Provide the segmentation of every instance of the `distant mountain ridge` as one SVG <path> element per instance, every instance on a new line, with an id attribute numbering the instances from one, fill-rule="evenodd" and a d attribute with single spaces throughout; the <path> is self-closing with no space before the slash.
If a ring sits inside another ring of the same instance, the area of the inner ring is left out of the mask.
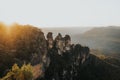
<path id="1" fill-rule="evenodd" d="M 52 36 L 56 36 L 59 32 L 60 33 L 63 35 L 68 34 L 72 36 L 73 35 L 75 35 L 83 33 L 93 28 L 89 27 L 61 27 L 63 28 L 59 27 L 54 27 L 56 28 L 52 27 L 54 28 L 42 28 L 42 31 L 46 34 L 49 32 L 54 32 L 52 33 L 57 34 Z"/>
<path id="2" fill-rule="evenodd" d="M 120 32 L 120 27 L 101 27 L 97 28 L 94 28 L 84 33 L 83 32 L 84 36 L 94 36 L 98 37 L 96 36 L 100 37 L 98 36 L 104 37 L 102 36 L 106 37 L 110 37 L 113 38 L 111 37 L 115 38 L 119 38 L 120 40 L 120 34 L 119 36 Z"/>
<path id="3" fill-rule="evenodd" d="M 112 26 L 104 27 L 100 26 L 102 27 L 75 27 L 67 28 L 69 27 L 61 28 L 45 28 L 41 29 L 43 30 L 45 34 L 50 31 L 54 33 L 54 34 L 58 34 L 60 32 L 62 35 L 67 34 L 71 35 L 72 41 L 72 43 L 76 43 L 75 44 L 79 43 L 85 46 L 87 45 L 88 46 L 92 49 L 96 49 L 100 50 L 104 53 L 106 54 L 107 53 L 111 53 L 112 55 L 115 54 L 115 55 L 113 56 L 117 56 L 119 55 L 115 53 L 120 53 L 120 44 L 119 46 L 120 42 L 120 27 L 118 26 Z"/>
<path id="4" fill-rule="evenodd" d="M 74 38 L 72 38 L 76 40 L 72 40 L 76 42 L 74 43 L 79 42 L 83 45 L 87 45 L 92 49 L 97 49 L 102 51 L 100 52 L 107 54 L 107 53 L 109 54 L 110 52 L 110 55 L 119 57 L 120 55 L 120 27 L 97 27 L 99 28 L 94 28 L 90 30 L 89 30 L 82 34 L 74 35 Z"/>

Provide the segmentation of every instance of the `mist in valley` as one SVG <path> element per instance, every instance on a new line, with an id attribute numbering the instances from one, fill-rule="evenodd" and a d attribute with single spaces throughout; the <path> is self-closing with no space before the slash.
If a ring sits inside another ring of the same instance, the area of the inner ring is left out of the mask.
<path id="1" fill-rule="evenodd" d="M 120 42 L 120 27 L 116 26 L 110 26 L 106 27 L 72 27 L 66 28 L 68 27 L 63 28 L 65 27 L 61 28 L 45 28 L 41 29 L 45 32 L 46 35 L 48 32 L 52 32 L 55 37 L 58 33 L 61 33 L 64 38 L 65 33 L 66 34 L 69 34 L 71 36 L 72 42 L 72 43 L 77 44 L 79 43 L 84 46 L 89 46 L 92 52 L 92 50 L 95 50 L 100 51 L 102 53 L 106 55 L 107 55 L 118 58 L 119 60 L 119 56 L 117 55 L 120 55 L 120 49 L 119 51 L 120 45 L 119 46 Z"/>

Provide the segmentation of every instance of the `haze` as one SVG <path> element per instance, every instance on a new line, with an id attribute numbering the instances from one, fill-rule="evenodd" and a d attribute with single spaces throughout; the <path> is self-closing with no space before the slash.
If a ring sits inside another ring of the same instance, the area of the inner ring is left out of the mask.
<path id="1" fill-rule="evenodd" d="M 110 25 L 119 26 L 120 24 L 120 0 L 0 0 L 0 22 L 3 22 L 9 24 L 16 22 L 20 24 L 30 24 L 39 27 L 72 27 L 77 26 L 75 27 L 85 26 L 89 27 L 98 26 L 112 26 Z"/>

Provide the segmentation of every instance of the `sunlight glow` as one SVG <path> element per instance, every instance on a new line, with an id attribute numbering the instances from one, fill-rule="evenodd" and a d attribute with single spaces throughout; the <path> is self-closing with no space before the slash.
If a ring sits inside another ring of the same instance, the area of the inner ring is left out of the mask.
<path id="1" fill-rule="evenodd" d="M 10 35 L 11 31 L 11 26 L 8 27 L 7 25 L 6 30 L 6 34 L 9 35 Z"/>

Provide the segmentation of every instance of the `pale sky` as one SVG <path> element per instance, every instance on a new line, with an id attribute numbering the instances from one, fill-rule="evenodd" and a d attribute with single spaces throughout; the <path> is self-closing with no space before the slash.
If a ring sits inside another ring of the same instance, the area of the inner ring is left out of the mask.
<path id="1" fill-rule="evenodd" d="M 0 0 L 0 22 L 3 22 L 9 24 L 16 22 L 20 24 L 29 24 L 40 27 L 55 27 L 74 26 L 108 26 L 113 25 L 120 26 L 120 0 Z"/>

